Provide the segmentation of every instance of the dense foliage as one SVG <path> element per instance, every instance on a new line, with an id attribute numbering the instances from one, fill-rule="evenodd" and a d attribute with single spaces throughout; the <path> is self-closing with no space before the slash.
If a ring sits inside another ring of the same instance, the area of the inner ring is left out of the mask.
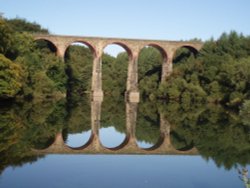
<path id="1" fill-rule="evenodd" d="M 42 28 L 40 24 L 36 23 L 35 22 L 31 23 L 28 21 L 24 19 L 16 18 L 12 19 L 7 20 L 7 21 L 9 25 L 12 29 L 13 30 L 17 32 L 23 32 L 40 33 L 47 34 L 50 32 L 46 29 Z"/>
<path id="2" fill-rule="evenodd" d="M 224 34 L 216 41 L 212 40 L 205 43 L 197 58 L 190 56 L 189 58 L 185 58 L 183 62 L 175 64 L 175 68 L 172 75 L 168 78 L 166 82 L 161 84 L 158 91 L 155 95 L 162 98 L 166 98 L 170 101 L 182 102 L 183 106 L 190 107 L 191 105 L 198 105 L 206 102 L 219 103 L 229 107 L 239 107 L 244 101 L 249 99 L 250 95 L 250 37 L 245 37 L 234 32 L 229 33 L 231 34 Z"/>
<path id="3" fill-rule="evenodd" d="M 196 147 L 201 155 L 206 159 L 213 159 L 219 167 L 224 167 L 228 169 L 232 168 L 237 164 L 245 165 L 249 164 L 250 154 L 250 135 L 249 137 L 250 128 L 249 124 L 245 124 L 243 120 L 234 112 L 226 110 L 217 105 L 211 105 L 201 106 L 198 108 L 184 112 L 180 104 L 174 107 L 170 106 L 167 108 L 163 108 L 159 106 L 161 113 L 163 113 L 171 125 L 171 137 L 174 144 L 178 149 L 185 148 Z"/>
<path id="4" fill-rule="evenodd" d="M 0 54 L 0 77 L 2 78 L 0 81 L 0 94 L 2 97 L 3 98 L 9 98 L 15 96 L 21 89 L 21 82 L 22 80 L 21 75 L 22 71 L 20 66 L 18 64 L 14 64 L 11 60 L 5 57 L 4 55 Z"/>
<path id="5" fill-rule="evenodd" d="M 127 74 L 128 62 L 129 58 L 127 52 L 123 52 L 119 54 L 116 58 L 107 54 L 103 54 L 102 59 L 103 69 L 102 73 L 103 79 L 103 90 L 106 96 L 112 96 L 119 100 L 119 97 L 125 93 L 126 89 Z"/>
<path id="6" fill-rule="evenodd" d="M 90 93 L 91 89 L 91 83 L 93 55 L 89 48 L 83 46 L 78 44 L 75 44 L 75 45 L 68 46 L 70 47 L 66 50 L 65 58 L 66 68 L 66 72 L 68 76 L 67 91 L 68 97 L 73 100 L 78 99 L 81 97 L 86 93 Z"/>
<path id="7" fill-rule="evenodd" d="M 15 98 L 30 98 L 36 100 L 42 100 L 48 98 L 60 98 L 66 94 L 66 85 L 67 77 L 65 73 L 65 65 L 58 57 L 47 48 L 38 48 L 32 37 L 28 32 L 47 32 L 38 25 L 30 23 L 20 19 L 8 20 L 0 19 L 0 55 L 1 77 L 0 84 L 1 90 L 0 95 L 0 99 Z"/>
<path id="8" fill-rule="evenodd" d="M 36 161 L 39 156 L 34 155 L 31 149 L 34 148 L 45 148 L 53 142 L 56 133 L 63 129 L 64 121 L 66 115 L 64 105 L 62 107 L 63 101 L 55 103 L 56 102 L 38 102 L 34 103 L 28 102 L 0 108 L 0 162 L 1 160 L 0 169 L 0 173 L 6 167 L 10 165 L 18 166 L 28 162 Z"/>

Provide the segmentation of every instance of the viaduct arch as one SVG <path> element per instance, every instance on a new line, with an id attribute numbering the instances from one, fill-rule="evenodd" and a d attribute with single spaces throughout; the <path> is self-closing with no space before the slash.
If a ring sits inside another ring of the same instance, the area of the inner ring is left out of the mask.
<path id="1" fill-rule="evenodd" d="M 138 77 L 138 57 L 141 50 L 143 48 L 146 46 L 151 46 L 157 48 L 161 53 L 163 57 L 162 70 L 161 81 L 164 81 L 172 72 L 174 53 L 175 55 L 176 50 L 182 47 L 185 47 L 197 52 L 202 48 L 203 44 L 202 42 L 174 41 L 150 40 L 111 38 L 93 37 L 75 36 L 49 35 L 34 35 L 34 40 L 45 40 L 51 42 L 56 48 L 56 53 L 59 57 L 64 58 L 65 53 L 67 49 L 72 43 L 77 42 L 83 43 L 89 47 L 93 53 L 93 57 L 92 84 L 92 94 L 93 100 L 103 100 L 102 81 L 102 57 L 103 51 L 106 46 L 111 44 L 115 44 L 119 45 L 124 48 L 127 52 L 129 56 L 128 68 L 126 90 L 126 94 L 128 101 L 133 102 L 139 102 Z"/>

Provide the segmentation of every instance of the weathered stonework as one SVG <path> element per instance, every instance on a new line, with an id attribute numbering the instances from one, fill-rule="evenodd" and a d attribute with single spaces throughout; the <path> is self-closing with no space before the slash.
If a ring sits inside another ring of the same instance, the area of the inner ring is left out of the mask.
<path id="1" fill-rule="evenodd" d="M 168 76 L 172 73 L 172 61 L 175 53 L 177 49 L 182 47 L 186 47 L 198 52 L 202 47 L 204 43 L 198 42 L 172 41 L 150 40 L 129 39 L 113 38 L 89 37 L 79 36 L 71 36 L 49 35 L 34 35 L 34 40 L 46 40 L 50 42 L 54 45 L 57 50 L 57 55 L 64 58 L 66 50 L 71 44 L 75 42 L 79 42 L 83 43 L 89 47 L 92 51 L 94 55 L 92 77 L 92 92 L 94 101 L 96 97 L 99 100 L 103 98 L 102 85 L 102 60 L 101 58 L 105 47 L 110 44 L 116 44 L 122 46 L 127 52 L 129 56 L 128 69 L 127 86 L 127 90 L 128 100 L 133 100 L 129 102 L 134 102 L 139 101 L 138 88 L 138 56 L 141 50 L 146 46 L 151 46 L 157 48 L 161 53 L 163 57 L 161 81 L 165 81 Z"/>

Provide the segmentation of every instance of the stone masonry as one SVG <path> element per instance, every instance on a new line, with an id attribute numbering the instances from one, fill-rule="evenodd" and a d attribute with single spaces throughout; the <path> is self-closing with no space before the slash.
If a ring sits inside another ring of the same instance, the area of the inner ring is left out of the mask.
<path id="1" fill-rule="evenodd" d="M 177 49 L 184 47 L 188 48 L 194 52 L 198 52 L 202 47 L 204 43 L 198 42 L 172 41 L 151 40 L 133 39 L 111 38 L 94 37 L 74 36 L 47 35 L 37 35 L 33 35 L 35 40 L 45 40 L 51 42 L 55 47 L 57 51 L 57 55 L 64 59 L 65 53 L 67 49 L 71 44 L 75 42 L 79 42 L 84 44 L 88 46 L 91 50 L 94 56 L 93 64 L 92 77 L 92 94 L 93 100 L 103 101 L 102 78 L 102 56 L 104 48 L 108 45 L 112 44 L 116 44 L 124 48 L 128 54 L 129 57 L 126 90 L 126 94 L 128 101 L 133 102 L 139 102 L 138 75 L 138 57 L 141 50 L 143 48 L 146 46 L 151 46 L 157 48 L 161 53 L 163 57 L 161 81 L 165 81 L 167 77 L 171 74 L 173 65 L 173 58 Z"/>

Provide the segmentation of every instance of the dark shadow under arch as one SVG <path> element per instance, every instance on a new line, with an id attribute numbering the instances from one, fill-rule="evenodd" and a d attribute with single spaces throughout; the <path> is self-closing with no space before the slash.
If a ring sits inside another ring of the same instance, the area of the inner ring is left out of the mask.
<path id="1" fill-rule="evenodd" d="M 33 148 L 32 146 L 32 148 L 36 150 L 43 150 L 48 148 L 54 144 L 56 140 L 56 137 L 55 136 L 51 136 L 47 138 L 41 138 L 32 143 Z"/>
<path id="2" fill-rule="evenodd" d="M 130 138 L 130 136 L 126 135 L 125 139 L 123 140 L 121 144 L 115 147 L 108 147 L 104 146 L 101 142 L 102 147 L 103 147 L 111 151 L 117 151 L 122 149 L 128 145 Z"/>
<path id="3" fill-rule="evenodd" d="M 184 46 L 180 46 L 188 49 L 190 50 L 190 51 L 196 55 L 199 53 L 199 50 L 194 47 L 190 45 L 182 45 Z"/>
<path id="4" fill-rule="evenodd" d="M 157 149 L 162 146 L 162 145 L 164 142 L 165 137 L 163 133 L 161 133 L 159 138 L 157 142 L 152 146 L 148 148 L 141 148 L 140 146 L 140 149 L 147 151 L 153 151 Z"/>
<path id="5" fill-rule="evenodd" d="M 50 52 L 57 54 L 58 50 L 57 46 L 51 41 L 47 39 L 39 38 L 40 39 L 36 39 L 34 40 L 35 46 L 36 48 L 44 50 L 48 49 Z"/>
<path id="6" fill-rule="evenodd" d="M 173 57 L 173 63 L 175 64 L 182 61 L 183 60 L 188 58 L 192 56 L 194 56 L 196 58 L 199 52 L 199 50 L 192 46 L 188 45 L 184 45 L 179 47 L 175 50 Z"/>
<path id="7" fill-rule="evenodd" d="M 82 150 L 88 147 L 92 144 L 95 137 L 93 133 L 91 133 L 90 137 L 87 142 L 82 145 L 83 146 L 74 147 L 70 146 L 65 143 L 65 145 L 69 148 L 73 150 Z"/>
<path id="8" fill-rule="evenodd" d="M 172 145 L 175 149 L 175 150 L 180 151 L 184 151 L 182 152 L 191 150 L 195 147 L 194 146 L 193 142 L 189 143 L 186 142 L 188 141 L 184 140 L 186 139 L 181 137 L 174 131 L 173 130 L 170 134 L 170 137 Z M 179 146 L 175 146 L 177 145 L 179 144 Z"/>

